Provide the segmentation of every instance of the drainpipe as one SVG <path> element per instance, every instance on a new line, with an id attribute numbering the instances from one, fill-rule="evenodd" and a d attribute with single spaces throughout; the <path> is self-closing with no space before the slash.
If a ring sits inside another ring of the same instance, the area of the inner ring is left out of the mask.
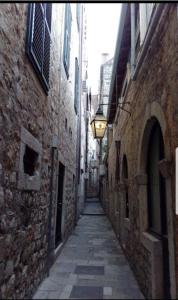
<path id="1" fill-rule="evenodd" d="M 141 52 L 140 57 L 136 65 L 136 67 L 133 76 L 133 80 L 136 80 L 136 77 L 144 59 L 147 51 L 150 45 L 150 43 L 155 31 L 155 29 L 157 25 L 163 10 L 166 7 L 164 6 L 168 7 L 169 4 L 157 3 L 156 6 L 155 13 L 153 14 L 153 18 L 151 23 L 148 29 L 148 31 L 145 38 L 143 45 L 142 51 Z"/>
<path id="2" fill-rule="evenodd" d="M 131 77 L 133 80 L 133 76 L 135 68 L 135 3 L 131 3 Z"/>

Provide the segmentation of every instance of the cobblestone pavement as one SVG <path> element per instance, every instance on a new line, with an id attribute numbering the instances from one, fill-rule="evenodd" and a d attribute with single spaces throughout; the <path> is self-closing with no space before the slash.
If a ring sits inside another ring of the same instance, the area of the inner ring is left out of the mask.
<path id="1" fill-rule="evenodd" d="M 84 213 L 81 217 L 73 233 L 64 246 L 63 250 L 50 270 L 50 276 L 43 281 L 33 299 L 144 299 L 138 287 L 137 283 L 124 255 L 120 247 L 110 224 L 103 212 L 99 204 L 95 201 L 88 201 Z"/>

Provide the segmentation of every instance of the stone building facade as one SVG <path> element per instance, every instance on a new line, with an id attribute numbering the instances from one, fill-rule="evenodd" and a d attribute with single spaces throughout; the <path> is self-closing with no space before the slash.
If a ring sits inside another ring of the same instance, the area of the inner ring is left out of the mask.
<path id="1" fill-rule="evenodd" d="M 99 180 L 99 144 L 98 140 L 94 139 L 92 129 L 90 124 L 97 111 L 99 103 L 99 96 L 98 94 L 94 95 L 92 93 L 90 94 L 89 107 L 88 130 L 88 151 L 87 155 L 88 165 L 88 171 L 87 192 L 87 196 L 92 198 L 93 197 L 98 197 L 99 191 L 99 184 L 98 186 Z"/>
<path id="2" fill-rule="evenodd" d="M 2 3 L 0 7 L 0 142 L 0 298 L 18 298 L 31 297 L 39 284 L 46 274 L 52 261 L 74 227 L 77 209 L 75 184 L 76 180 L 77 138 L 77 132 L 79 116 L 78 104 L 80 100 L 78 94 L 78 83 L 80 76 L 79 62 L 81 53 L 79 49 L 81 31 L 82 5 L 78 4 L 38 3 L 29 4 L 25 3 Z"/>
<path id="3" fill-rule="evenodd" d="M 83 24 L 82 45 L 82 60 L 81 64 L 82 68 L 81 89 L 81 138 L 80 145 L 81 149 L 80 158 L 80 166 L 78 166 L 80 171 L 80 183 L 79 181 L 80 186 L 79 193 L 80 193 L 79 198 L 79 212 L 82 212 L 84 208 L 84 205 L 86 197 L 87 174 L 88 159 L 87 159 L 88 137 L 88 125 L 89 103 L 89 98 L 88 77 L 88 66 L 87 45 L 87 17 L 86 8 L 84 5 L 83 10 Z"/>
<path id="4" fill-rule="evenodd" d="M 178 65 L 178 37 L 177 33 L 178 25 L 177 3 L 162 3 L 158 4 L 148 3 L 124 3 L 122 9 L 114 61 L 109 100 L 111 104 L 117 102 L 117 108 L 108 110 L 109 133 L 108 170 L 108 187 L 105 191 L 105 197 L 106 209 L 124 251 L 137 278 L 143 293 L 148 298 L 158 299 L 163 298 L 176 298 L 178 294 L 177 218 L 175 208 L 175 150 L 178 145 L 177 106 L 177 95 L 178 79 L 177 75 Z"/>
<path id="5" fill-rule="evenodd" d="M 107 116 L 108 107 L 109 93 L 110 83 L 111 79 L 113 62 L 113 58 L 109 59 L 109 53 L 108 55 L 104 53 L 102 54 L 103 58 L 103 62 L 100 68 L 100 104 L 104 104 L 105 105 L 101 105 L 103 112 L 104 116 Z M 104 160 L 105 155 L 107 151 L 107 131 L 106 129 L 104 138 L 102 140 L 102 157 Z"/>

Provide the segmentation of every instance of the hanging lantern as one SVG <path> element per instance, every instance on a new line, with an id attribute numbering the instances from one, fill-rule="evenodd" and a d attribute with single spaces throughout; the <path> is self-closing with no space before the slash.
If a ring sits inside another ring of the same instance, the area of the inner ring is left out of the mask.
<path id="1" fill-rule="evenodd" d="M 104 136 L 107 125 L 107 120 L 103 114 L 102 110 L 99 108 L 101 107 L 99 107 L 96 113 L 96 115 L 93 119 L 90 124 L 91 126 L 94 139 L 102 139 Z"/>

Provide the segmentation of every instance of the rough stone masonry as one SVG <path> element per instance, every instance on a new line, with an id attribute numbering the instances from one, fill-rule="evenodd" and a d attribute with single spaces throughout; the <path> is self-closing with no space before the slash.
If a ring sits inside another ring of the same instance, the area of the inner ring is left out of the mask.
<path id="1" fill-rule="evenodd" d="M 58 162 L 62 161 L 66 169 L 66 182 L 64 190 L 66 196 L 64 202 L 64 240 L 68 235 L 74 225 L 75 208 L 74 203 L 74 193 L 71 182 L 75 173 L 77 117 L 74 110 L 73 100 L 74 71 L 72 67 L 69 74 L 71 82 L 68 82 L 62 62 L 62 54 L 64 15 L 64 4 L 53 4 L 51 32 L 50 88 L 48 97 L 45 93 L 25 52 L 26 42 L 28 4 L 24 3 L 17 4 L 13 3 L 0 4 L 0 129 L 0 298 L 26 298 L 31 296 L 45 275 L 48 241 L 48 210 L 50 195 L 51 158 L 51 142 L 55 134 L 60 142 L 59 148 L 55 153 L 55 162 L 53 186 L 52 229 L 52 239 L 55 233 L 56 192 L 57 188 Z M 76 54 L 71 49 L 71 63 Z M 68 125 L 65 129 L 65 121 L 68 117 Z M 34 166 L 29 165 L 29 157 Z M 69 129 L 72 128 L 72 136 Z M 23 169 L 27 167 L 27 172 Z"/>

